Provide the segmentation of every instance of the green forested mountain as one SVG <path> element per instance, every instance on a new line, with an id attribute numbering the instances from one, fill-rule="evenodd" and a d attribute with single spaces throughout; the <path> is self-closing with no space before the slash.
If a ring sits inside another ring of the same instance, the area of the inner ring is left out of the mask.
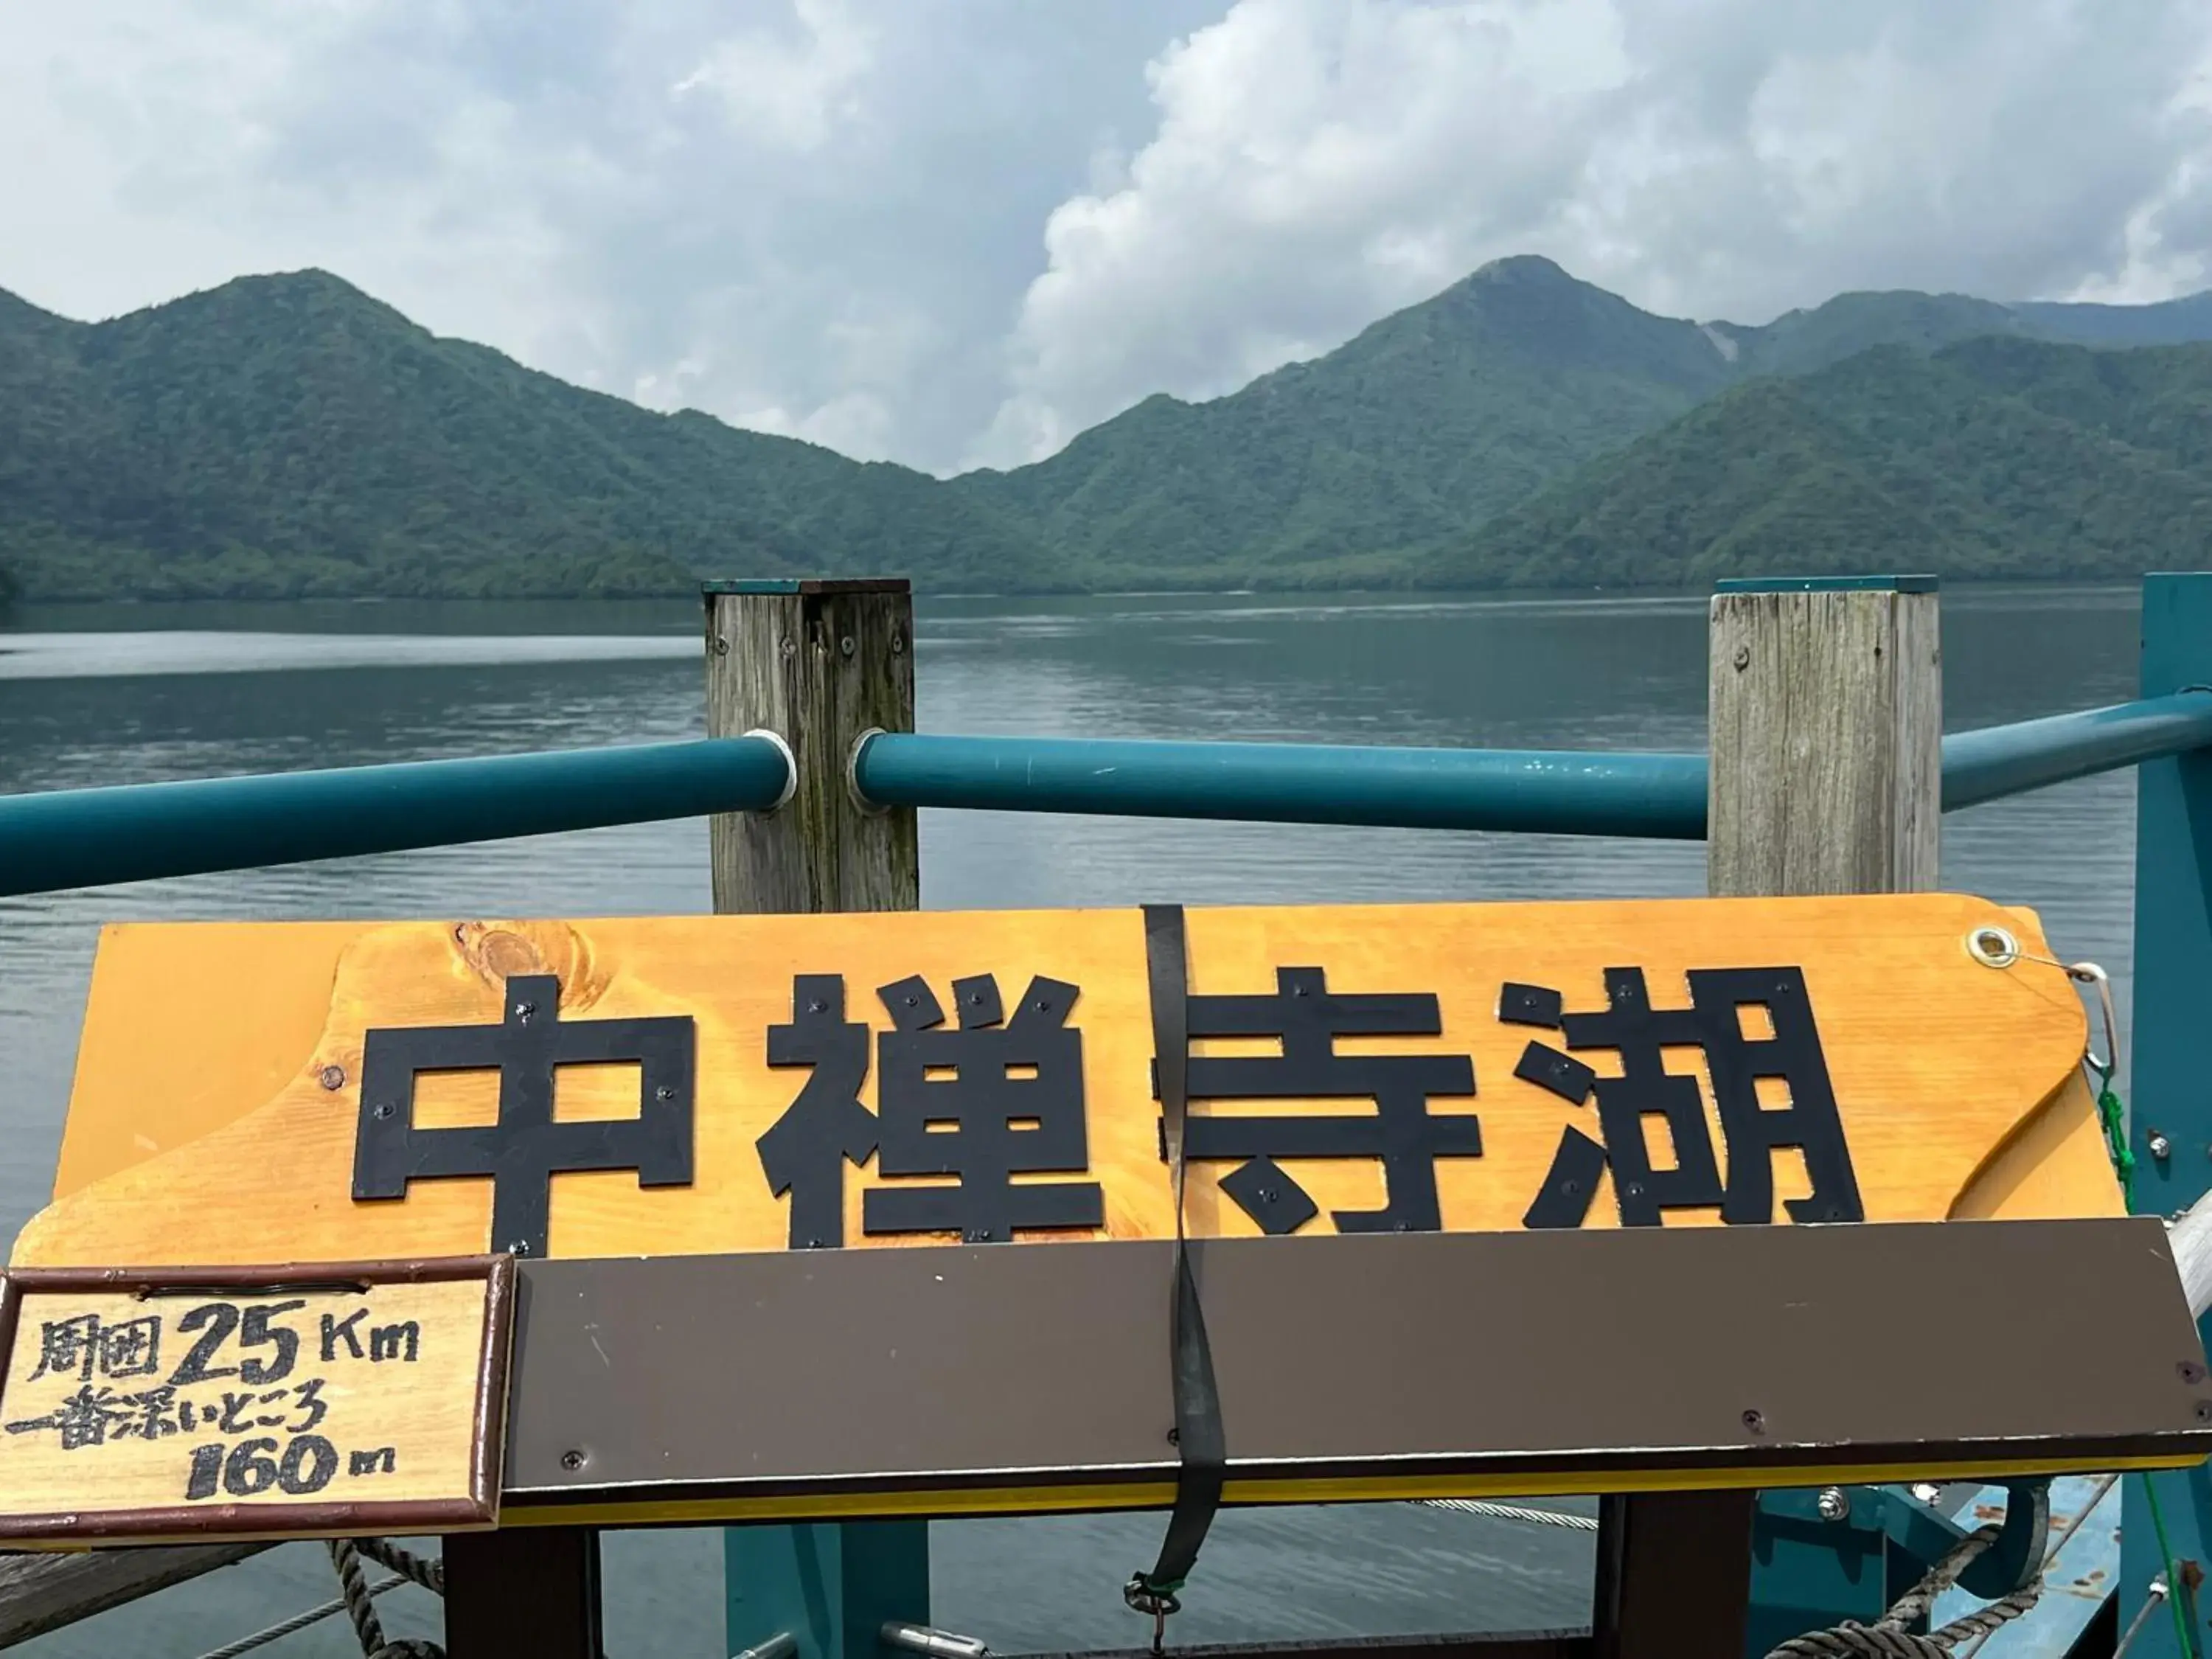
<path id="1" fill-rule="evenodd" d="M 0 561 L 29 595 L 561 594 L 674 592 L 696 570 L 926 569 L 939 585 L 990 585 L 1020 576 L 1030 544 L 927 477 L 897 466 L 861 465 L 815 445 L 734 430 L 699 413 L 663 416 L 527 371 L 489 349 L 434 337 L 335 278 L 314 274 L 247 280 L 96 326 L 64 322 L 10 300 L 0 312 Z"/>
<path id="2" fill-rule="evenodd" d="M 2205 550 L 2197 483 L 2212 481 L 2204 373 L 2212 349 L 2089 350 L 2212 337 L 2212 294 L 2154 307 L 2005 306 L 1952 295 L 1854 294 L 1757 328 L 1657 318 L 1534 258 L 1500 261 L 1327 354 L 1204 404 L 1155 396 L 1032 466 L 944 481 L 685 413 L 666 416 L 528 371 L 487 348 L 434 337 L 336 278 L 318 272 L 247 279 L 98 325 L 64 320 L 0 293 L 0 597 L 354 594 L 605 594 L 680 591 L 699 574 L 908 573 L 926 589 L 1009 591 L 1159 586 L 1675 583 L 1729 570 L 1929 563 L 1959 574 L 2045 574 L 2198 562 Z"/>
<path id="3" fill-rule="evenodd" d="M 1343 580 L 1487 517 L 1583 459 L 1616 447 L 1690 407 L 1735 378 L 1727 358 L 1694 324 L 1651 316 L 1538 258 L 1499 261 L 1431 300 L 1384 319 L 1328 356 L 1274 371 L 1228 398 L 1195 405 L 1159 395 L 1082 434 L 1055 457 L 1012 472 L 969 474 L 952 488 L 1031 526 L 1057 565 L 1087 580 L 1172 586 L 1200 571 L 1234 585 L 1280 579 Z"/>
<path id="4" fill-rule="evenodd" d="M 1405 579 L 1434 585 L 1691 585 L 1719 576 L 1782 571 L 1813 575 L 1912 567 L 1965 577 L 2136 574 L 2154 565 L 2197 568 L 2212 562 L 2212 344 L 2106 350 L 1989 335 L 1924 354 L 1899 346 L 1875 347 L 1802 378 L 1765 378 L 1733 388 L 1618 453 L 1595 459 L 1456 541 L 1404 564 Z"/>

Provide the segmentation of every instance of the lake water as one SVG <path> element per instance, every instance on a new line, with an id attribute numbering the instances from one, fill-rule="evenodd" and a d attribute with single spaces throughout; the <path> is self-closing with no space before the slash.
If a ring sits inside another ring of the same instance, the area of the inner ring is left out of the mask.
<path id="1" fill-rule="evenodd" d="M 919 724 L 924 731 L 1516 747 L 1694 749 L 1704 744 L 1705 599 L 1198 598 L 924 602 L 916 623 Z M 305 605 L 25 610 L 0 621 L 0 793 L 673 738 L 703 731 L 696 612 L 689 605 Z M 97 925 L 119 919 L 667 914 L 708 908 L 705 825 L 690 821 L 0 902 L 0 1234 L 10 1239 L 50 1186 Z M 922 815 L 923 901 L 931 908 L 1692 895 L 1703 890 L 1702 846 L 1567 838 L 933 812 Z M 1182 1643 L 1571 1626 L 1586 1621 L 1590 1534 L 1400 1505 L 1224 1515 L 1174 1633 Z M 1158 1548 L 1158 1516 L 945 1523 L 932 1528 L 935 1620 L 1008 1651 L 1139 1645 L 1150 1627 L 1120 1606 L 1118 1584 Z M 2118 773 L 1946 818 L 1945 884 L 2038 908 L 2059 951 L 2106 963 L 2127 1006 L 2134 780 Z M 2023 719 L 2134 696 L 2138 606 L 2132 588 L 1963 589 L 1945 596 L 1946 724 L 1954 729 Z M 28 1654 L 188 1659 L 333 1593 L 319 1548 L 294 1546 L 29 1645 Z M 608 1650 L 613 1659 L 708 1659 L 722 1653 L 719 1534 L 611 1534 L 606 1540 Z M 279 1659 L 358 1653 L 340 1619 L 265 1649 Z M 434 1634 L 434 1608 L 411 1589 L 385 1598 L 393 1634 Z"/>

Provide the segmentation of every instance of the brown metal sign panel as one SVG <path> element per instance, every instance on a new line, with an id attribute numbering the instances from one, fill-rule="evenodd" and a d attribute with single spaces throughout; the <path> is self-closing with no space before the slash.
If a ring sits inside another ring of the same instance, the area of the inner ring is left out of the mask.
<path id="1" fill-rule="evenodd" d="M 515 1278 L 509 1257 L 428 1261 L 321 1264 L 194 1271 L 30 1269 L 10 1272 L 0 1296 L 0 1540 L 21 1548 L 232 1537 L 272 1538 L 492 1528 L 497 1519 Z"/>
<path id="2" fill-rule="evenodd" d="M 1157 1019 L 1143 921 L 1136 910 L 634 918 L 584 921 L 131 925 L 107 929 L 97 959 L 54 1201 L 22 1230 L 14 1260 L 44 1266 L 435 1256 L 504 1249 L 534 1260 L 1170 1237 L 1175 1221 L 1152 1079 Z M 1959 895 L 1194 909 L 1187 914 L 1190 1231 L 1232 1237 L 2115 1215 L 2122 1206 L 2080 1065 L 2087 1031 L 2081 1002 L 2030 914 Z"/>
<path id="3" fill-rule="evenodd" d="M 2159 1221 L 2144 1219 L 1230 1240 L 1201 1245 L 1199 1266 L 1226 1430 L 1232 1503 L 1781 1486 L 2189 1465 L 2212 1453 L 2212 1387 Z M 1169 1247 L 1111 1243 L 1038 1250 L 985 1247 L 525 1264 L 504 1518 L 507 1524 L 997 1513 L 1165 1505 L 1176 1476 L 1168 1363 Z M 2002 1338 L 1969 1376 L 1897 1343 L 1898 1297 L 1936 1285 Z"/>

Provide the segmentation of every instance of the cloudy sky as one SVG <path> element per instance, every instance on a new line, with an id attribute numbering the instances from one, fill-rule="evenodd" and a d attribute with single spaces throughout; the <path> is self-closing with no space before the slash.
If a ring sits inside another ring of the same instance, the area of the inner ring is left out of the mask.
<path id="1" fill-rule="evenodd" d="M 1948 288 L 1997 297 L 2156 298 L 2212 284 L 2212 7 L 2197 0 L 0 0 L 0 287 L 77 318 L 110 316 L 246 273 L 323 266 L 442 332 L 474 337 L 580 384 L 939 471 L 1030 459 L 1152 391 L 1215 396 L 1285 361 L 1314 355 L 1499 254 L 1535 251 L 1656 311 L 1753 323 L 1851 287 Z"/>

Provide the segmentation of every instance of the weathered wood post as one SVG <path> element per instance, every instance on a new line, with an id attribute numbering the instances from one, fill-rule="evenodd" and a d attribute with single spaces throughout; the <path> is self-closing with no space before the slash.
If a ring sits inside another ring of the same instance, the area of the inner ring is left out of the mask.
<path id="1" fill-rule="evenodd" d="M 769 731 L 787 745 L 797 764 L 794 790 L 774 811 L 714 817 L 709 830 L 714 911 L 805 913 L 919 908 L 918 821 L 913 810 L 870 811 L 857 799 L 848 781 L 854 746 L 870 730 L 912 731 L 915 705 L 911 589 L 905 580 L 714 582 L 705 588 L 708 736 Z M 874 1659 L 881 1626 L 892 1620 L 927 1626 L 930 1616 L 927 1523 L 915 1520 L 729 1528 L 725 1534 L 728 1650 L 740 1653 L 787 1632 L 797 1642 L 797 1659 Z"/>
<path id="2" fill-rule="evenodd" d="M 1708 887 L 1713 896 L 1784 896 L 1928 890 L 1937 885 L 1941 793 L 1941 672 L 1936 584 L 1932 576 L 1720 583 L 1710 609 Z M 1601 1504 L 1595 1627 L 1597 1659 L 1656 1659 L 1691 1652 L 1721 1656 L 1767 1649 L 1765 1632 L 1747 1626 L 1754 1495 L 1718 1492 L 1609 1498 Z"/>
<path id="3" fill-rule="evenodd" d="M 1717 896 L 1822 895 L 1932 890 L 1936 884 L 1941 802 L 1941 677 L 1936 585 L 1934 577 L 1836 579 L 1790 584 L 1722 583 L 1711 604 L 1709 708 L 1711 764 L 1708 850 L 1709 891 Z"/>

